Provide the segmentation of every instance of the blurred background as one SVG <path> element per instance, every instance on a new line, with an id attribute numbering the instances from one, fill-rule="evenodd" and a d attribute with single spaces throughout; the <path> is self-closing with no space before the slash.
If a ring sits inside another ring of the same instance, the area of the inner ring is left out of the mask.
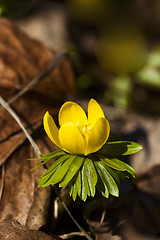
<path id="1" fill-rule="evenodd" d="M 12 105 L 20 115 L 27 127 L 32 127 L 31 134 L 34 129 L 35 123 L 41 126 L 44 112 L 50 108 L 53 115 L 57 114 L 62 103 L 68 99 L 76 99 L 86 110 L 89 98 L 95 98 L 102 106 L 111 125 L 111 133 L 113 138 L 119 136 L 125 140 L 138 142 L 143 145 L 143 151 L 130 158 L 122 159 L 134 167 L 137 173 L 136 178 L 133 184 L 124 182 L 121 188 L 120 198 L 116 201 L 113 197 L 106 201 L 98 195 L 84 204 L 79 201 L 74 203 L 69 199 L 69 206 L 72 203 L 72 212 L 85 227 L 89 225 L 89 230 L 99 230 L 102 212 L 107 211 L 105 220 L 101 230 L 97 235 L 96 240 L 113 240 L 117 239 L 126 240 L 158 240 L 160 235 L 160 223 L 159 219 L 160 213 L 160 150 L 159 146 L 160 142 L 160 0 L 44 0 L 0 0 L 0 87 L 1 95 L 6 99 L 10 99 L 33 79 L 38 76 L 57 51 L 65 51 L 68 57 L 61 62 L 49 77 Z M 31 167 L 26 159 L 29 157 L 30 149 L 29 143 L 26 152 L 26 141 L 19 151 L 18 147 L 22 142 L 16 138 L 20 131 L 15 122 L 6 112 L 0 110 L 0 127 L 1 131 L 0 140 L 0 155 L 1 165 L 6 162 L 6 169 L 5 186 L 0 208 L 0 220 L 12 215 L 20 222 L 24 224 L 27 218 L 29 228 L 36 229 L 43 229 L 47 232 L 54 232 L 55 222 L 47 219 L 46 205 L 42 206 L 35 196 L 33 191 L 43 191 L 37 189 L 37 182 L 31 184 Z M 43 154 L 54 150 L 53 144 L 47 142 L 46 135 L 42 126 L 34 136 Z M 56 231 L 61 234 L 72 230 L 76 231 L 69 217 L 64 212 Z M 51 205 L 48 210 L 52 216 L 53 200 L 56 196 L 52 193 L 50 204 L 49 202 L 50 196 L 44 194 L 46 203 Z M 42 208 L 44 212 L 45 220 L 36 225 L 32 216 L 42 216 Z M 30 208 L 33 199 L 40 207 L 40 211 Z M 19 170 L 21 165 L 22 170 L 26 168 L 28 176 Z M 28 192 L 23 198 L 21 194 L 25 193 L 24 185 Z M 27 217 L 29 207 L 31 211 L 30 219 Z M 12 208 L 15 212 L 8 207 L 11 201 Z M 24 203 L 21 199 L 25 199 L 29 203 Z M 20 184 L 21 176 L 24 181 Z M 19 27 L 22 31 L 18 30 L 15 25 Z M 76 96 L 74 82 L 76 86 Z M 77 240 L 82 238 L 72 238 Z M 118 233 L 118 237 L 114 236 Z"/>
<path id="2" fill-rule="evenodd" d="M 91 97 L 98 99 L 109 105 L 124 109 L 130 109 L 145 115 L 158 115 L 160 112 L 160 19 L 160 0 L 136 0 L 132 1 L 122 0 L 49 0 L 45 1 L 37 0 L 0 0 L 0 15 L 10 19 L 31 36 L 40 39 L 53 49 L 65 50 L 68 54 L 70 60 L 74 71 L 76 85 L 78 97 L 83 99 L 87 99 Z"/>

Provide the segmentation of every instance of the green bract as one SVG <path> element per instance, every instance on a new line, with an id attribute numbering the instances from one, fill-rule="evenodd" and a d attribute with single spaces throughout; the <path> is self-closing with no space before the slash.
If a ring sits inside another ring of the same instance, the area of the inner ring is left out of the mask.
<path id="1" fill-rule="evenodd" d="M 70 101 L 65 102 L 60 109 L 58 117 L 59 121 L 59 127 L 57 127 L 53 119 L 47 110 L 44 116 L 43 121 L 44 128 L 51 141 L 61 149 L 48 154 L 43 154 L 36 160 L 41 160 L 42 162 L 38 167 L 44 165 L 52 159 L 56 160 L 46 171 L 41 177 L 39 183 L 38 187 L 45 187 L 59 183 L 59 187 L 62 187 L 68 184 L 70 190 L 70 194 L 74 201 L 78 195 L 84 202 L 88 196 L 94 197 L 96 192 L 96 187 L 104 197 L 108 198 L 110 194 L 117 197 L 119 196 L 119 189 L 122 178 L 135 177 L 135 170 L 130 166 L 119 159 L 119 156 L 133 154 L 139 152 L 142 148 L 141 144 L 127 141 L 117 141 L 111 142 L 107 141 L 109 137 L 110 129 L 110 125 L 104 114 L 104 113 L 100 105 L 93 99 L 90 99 L 88 106 L 88 114 L 86 114 L 80 105 Z"/>
<path id="2" fill-rule="evenodd" d="M 62 150 L 58 150 L 54 152 L 47 154 L 42 154 L 40 158 L 34 159 L 43 161 L 40 165 L 36 167 L 36 168 L 45 164 L 52 159 L 56 160 L 51 167 L 49 167 L 45 173 L 41 176 L 38 187 L 44 187 L 55 184 L 59 183 L 59 187 L 62 187 L 68 184 L 68 186 L 70 189 L 70 194 L 74 201 L 78 195 L 84 202 L 88 196 L 94 197 L 96 192 L 96 187 L 104 197 L 108 198 L 110 194 L 117 197 L 119 196 L 119 190 L 121 179 L 131 177 L 135 178 L 135 170 L 129 165 L 122 161 L 118 159 L 120 156 L 125 155 L 133 154 L 138 152 L 143 148 L 140 144 L 128 141 L 117 141 L 113 142 L 106 142 L 104 146 L 98 151 L 87 156 L 83 155 L 71 154 L 66 152 Z"/>

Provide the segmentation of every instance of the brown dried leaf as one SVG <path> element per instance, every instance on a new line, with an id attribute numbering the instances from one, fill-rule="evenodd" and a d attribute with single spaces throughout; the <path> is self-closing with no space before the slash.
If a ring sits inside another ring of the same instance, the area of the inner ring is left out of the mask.
<path id="1" fill-rule="evenodd" d="M 96 240 L 123 240 L 120 236 L 116 235 L 114 235 L 110 232 L 105 232 L 102 228 L 102 232 L 96 234 Z"/>
<path id="2" fill-rule="evenodd" d="M 157 166 L 152 168 L 152 169 L 141 175 L 137 176 L 135 186 L 135 188 L 133 184 L 131 189 L 130 187 L 130 191 L 127 191 L 127 184 L 124 189 L 125 193 L 121 198 L 120 201 L 121 201 L 119 207 L 114 215 L 117 222 L 119 222 L 119 228 L 118 226 L 117 230 L 121 237 L 128 240 L 136 239 L 141 240 L 158 240 L 158 236 L 160 228 L 160 223 L 159 219 L 160 213 L 160 201 L 159 186 L 160 170 L 160 166 Z"/>
<path id="3" fill-rule="evenodd" d="M 132 220 L 135 226 L 141 231 L 143 231 L 152 234 L 158 234 L 160 231 L 160 217 L 159 219 L 160 213 L 160 188 L 159 184 L 160 178 L 160 166 L 158 165 L 138 177 L 137 178 L 137 184 L 136 184 L 138 189 L 134 202 L 135 208 L 134 206 L 134 210 L 133 219 Z"/>
<path id="4" fill-rule="evenodd" d="M 9 220 L 5 220 L 0 223 L 0 240 L 23 240 L 21 239 L 26 240 L 60 240 L 62 239 L 57 236 L 52 237 L 42 232 L 28 229 L 28 228 L 21 225 L 16 221 L 11 219 Z"/>
<path id="5" fill-rule="evenodd" d="M 160 179 L 160 165 L 157 165 L 153 167 L 148 171 L 143 174 L 141 174 L 137 177 L 136 182 L 137 187 L 141 190 L 147 193 L 149 193 L 153 195 L 159 195 L 160 193 L 160 183 L 159 185 Z"/>
<path id="6" fill-rule="evenodd" d="M 158 240 L 158 237 L 154 236 L 153 236 L 149 234 L 148 235 L 142 232 L 138 231 L 137 230 L 133 225 L 131 221 L 127 217 L 126 215 L 126 220 L 121 224 L 118 230 L 120 235 L 121 235 L 122 239 L 123 240 L 136 240 L 134 239 L 139 240 Z"/>
<path id="7" fill-rule="evenodd" d="M 33 171 L 32 173 L 34 176 L 34 180 L 35 186 L 33 199 L 32 204 L 28 213 L 27 219 L 26 222 L 26 226 L 30 228 L 31 229 L 37 230 L 41 228 L 43 226 L 45 226 L 47 221 L 49 212 L 48 213 L 50 203 L 51 191 L 51 190 L 50 186 L 46 188 L 39 188 L 37 187 L 41 176 L 44 172 L 43 166 Z M 49 146 L 50 142 L 46 136 L 45 136 L 38 138 L 37 141 L 36 141 L 40 150 L 40 151 L 44 153 L 49 151 Z M 30 161 L 31 167 L 32 168 L 36 167 L 36 166 L 41 163 L 38 161 Z M 30 158 L 36 157 L 35 156 L 35 152 L 34 154 L 32 147 L 30 153 Z M 48 148 L 47 146 L 48 144 Z"/>
<path id="8" fill-rule="evenodd" d="M 1 132 L 0 139 L 0 167 L 6 160 L 17 148 L 19 146 L 25 141 L 26 137 L 24 133 L 20 130 L 19 126 L 16 122 L 6 111 L 7 110 L 2 109 L 0 112 L 0 120 L 1 118 L 0 125 Z M 26 126 L 29 133 L 31 133 L 41 125 L 41 122 L 38 122 L 32 126 L 32 129 L 27 127 L 26 123 L 24 121 L 24 126 Z"/>
<path id="9" fill-rule="evenodd" d="M 7 218 L 11 216 L 22 224 L 26 224 L 33 229 L 38 229 L 46 224 L 48 215 L 48 211 L 50 199 L 50 188 L 37 189 L 38 181 L 44 170 L 40 168 L 33 172 L 30 171 L 34 164 L 26 159 L 33 157 L 30 153 L 30 145 L 25 142 L 25 136 L 22 132 L 19 126 L 11 116 L 6 111 L 1 109 L 0 112 L 0 129 L 1 133 L 0 140 L 0 165 L 5 164 L 6 173 L 4 186 L 0 208 L 0 220 Z M 9 99 L 16 94 L 18 90 L 23 89 L 34 78 L 41 73 L 56 52 L 48 48 L 42 43 L 36 40 L 31 39 L 9 21 L 0 17 L 0 26 L 1 30 L 0 41 L 0 93 L 5 99 Z M 73 96 L 75 92 L 72 70 L 67 58 L 63 58 L 55 70 L 51 73 L 49 77 L 45 79 L 33 89 L 28 92 L 13 104 L 14 109 L 31 135 L 41 125 L 44 112 L 48 110 L 54 115 L 59 108 L 59 106 L 65 99 L 69 95 Z M 37 143 L 44 154 L 54 149 L 54 145 L 50 148 L 48 143 L 43 138 L 44 131 L 41 128 L 38 138 L 42 141 Z"/>
<path id="10" fill-rule="evenodd" d="M 84 214 L 86 221 L 91 227 L 95 229 L 96 235 L 96 239 L 100 240 L 103 239 L 110 240 L 114 239 L 119 240 L 119 239 L 126 240 L 158 240 L 160 225 L 159 217 L 160 215 L 160 188 L 159 184 L 160 176 L 160 166 L 155 166 L 149 171 L 136 177 L 136 181 L 134 184 L 129 181 L 124 182 L 121 189 L 120 194 L 120 198 L 112 198 L 104 200 L 104 198 L 99 198 L 85 205 Z M 106 209 L 106 213 L 104 221 L 100 223 L 101 216 L 104 209 Z"/>
<path id="11" fill-rule="evenodd" d="M 40 163 L 39 161 L 30 161 L 26 159 L 36 157 L 33 154 L 33 150 L 29 144 L 25 143 L 14 152 L 5 164 L 5 170 L 6 168 L 5 177 L 5 182 L 1 201 L 0 210 L 0 220 L 7 219 L 11 216 L 22 224 L 27 226 L 31 229 L 38 230 L 40 227 L 45 226 L 48 218 L 48 213 L 50 201 L 50 197 L 51 191 L 50 187 L 46 188 L 37 188 L 40 177 L 44 172 L 43 167 L 39 168 L 32 172 L 31 169 Z M 47 138 L 44 142 L 42 135 L 37 143 L 39 147 L 42 152 L 47 152 L 48 150 L 49 144 L 47 144 Z M 2 179 L 1 173 L 0 175 L 0 179 Z"/>
<path id="12" fill-rule="evenodd" d="M 27 85 L 31 80 L 39 75 L 41 71 L 45 68 L 47 64 L 55 54 L 57 52 L 50 49 L 41 42 L 37 40 L 30 38 L 9 21 L 4 18 L 0 18 L 0 23 L 1 32 L 0 39 L 0 79 L 1 77 L 0 87 L 16 89 L 20 89 Z M 49 95 L 53 98 L 61 101 L 65 96 L 75 94 L 75 90 L 73 78 L 73 73 L 70 65 L 67 59 L 65 57 L 61 62 L 59 66 L 53 71 L 51 75 L 47 78 L 38 86 L 33 90 L 42 92 L 47 95 Z"/>
<path id="13" fill-rule="evenodd" d="M 0 26 L 1 30 L 0 39 L 0 93 L 5 99 L 9 99 L 16 94 L 18 89 L 22 89 L 34 78 L 38 76 L 55 54 L 55 53 L 41 42 L 30 38 L 9 21 L 4 18 L 0 18 Z M 63 58 L 55 70 L 51 73 L 49 77 L 45 79 L 33 89 L 19 99 L 13 104 L 14 108 L 21 118 L 25 126 L 30 129 L 30 133 L 32 133 L 34 128 L 32 124 L 36 125 L 40 120 L 41 122 L 45 111 L 50 109 L 50 112 L 55 114 L 58 108 L 57 108 L 65 99 L 68 95 L 72 96 L 75 94 L 75 90 L 72 70 L 69 61 L 65 58 Z M 0 128 L 1 132 L 0 141 L 0 164 L 2 164 L 5 160 L 25 139 L 24 135 L 20 133 L 21 130 L 15 121 L 9 115 L 5 110 L 0 110 Z"/>
<path id="14" fill-rule="evenodd" d="M 23 146 L 23 148 L 21 148 L 13 154 L 11 158 L 7 161 L 6 167 L 5 178 L 5 184 L 4 186 L 2 198 L 0 206 L 0 220 L 2 220 L 11 216 L 17 220 L 22 224 L 25 225 L 28 212 L 32 203 L 33 196 L 34 192 L 34 180 L 30 170 L 31 168 L 30 163 L 31 162 L 27 161 L 27 156 L 29 156 L 29 150 L 28 146 Z"/>

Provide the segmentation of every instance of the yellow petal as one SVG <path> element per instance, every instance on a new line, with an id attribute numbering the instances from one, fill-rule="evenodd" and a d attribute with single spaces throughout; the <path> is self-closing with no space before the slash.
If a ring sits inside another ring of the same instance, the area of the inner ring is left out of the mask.
<path id="1" fill-rule="evenodd" d="M 65 123 L 67 124 L 63 124 L 59 131 L 59 139 L 62 146 L 64 150 L 70 153 L 77 154 L 84 154 L 85 152 L 85 140 L 78 128 L 73 124 L 71 123 Z"/>
<path id="2" fill-rule="evenodd" d="M 88 133 L 88 140 L 86 149 L 85 154 L 86 155 L 97 151 L 104 145 L 107 140 L 109 136 L 110 130 L 110 126 L 108 120 L 104 118 L 99 118 L 93 127 Z"/>
<path id="3" fill-rule="evenodd" d="M 69 102 L 69 101 L 65 103 L 64 103 L 61 108 L 59 112 L 59 123 L 61 127 L 62 125 L 70 122 L 74 124 L 82 122 L 87 122 L 87 118 L 85 113 L 83 109 L 77 104 L 73 102 Z"/>
<path id="4" fill-rule="evenodd" d="M 92 127 L 93 127 L 97 120 L 102 117 L 103 118 L 105 118 L 104 112 L 103 111 L 99 104 L 93 99 L 91 99 L 88 105 L 88 121 L 90 122 L 91 126 Z"/>
<path id="5" fill-rule="evenodd" d="M 59 147 L 61 148 L 61 146 L 58 135 L 59 130 L 58 129 L 53 119 L 49 113 L 48 111 L 47 111 L 44 116 L 43 121 L 44 128 L 47 134 L 51 141 Z"/>

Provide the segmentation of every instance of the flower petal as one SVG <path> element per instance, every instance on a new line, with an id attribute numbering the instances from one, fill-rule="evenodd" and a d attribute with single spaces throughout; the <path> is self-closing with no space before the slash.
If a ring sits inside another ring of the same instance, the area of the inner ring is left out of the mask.
<path id="1" fill-rule="evenodd" d="M 59 131 L 59 139 L 62 146 L 64 150 L 70 153 L 77 154 L 84 154 L 85 152 L 85 140 L 78 128 L 73 124 L 71 123 L 65 123 L 67 124 L 63 124 Z"/>
<path id="2" fill-rule="evenodd" d="M 100 105 L 93 99 L 91 99 L 88 105 L 88 121 L 90 122 L 91 126 L 92 127 L 93 127 L 97 120 L 102 117 L 102 118 L 106 118 L 105 117 L 104 113 Z"/>
<path id="3" fill-rule="evenodd" d="M 88 136 L 87 146 L 86 148 L 85 155 L 98 151 L 105 143 L 107 140 L 109 136 L 110 131 L 110 127 L 109 123 L 106 118 L 101 117 L 103 118 L 99 118 L 91 130 L 89 131 Z"/>
<path id="4" fill-rule="evenodd" d="M 81 122 L 83 122 L 81 123 L 87 122 L 87 117 L 83 109 L 77 104 L 73 102 L 67 101 L 69 102 L 64 103 L 61 108 L 59 112 L 59 123 L 61 127 L 62 125 L 70 122 L 74 124 Z"/>
<path id="5" fill-rule="evenodd" d="M 60 148 L 61 148 L 61 146 L 58 135 L 59 130 L 58 129 L 53 119 L 49 113 L 48 111 L 47 111 L 44 116 L 43 121 L 44 128 L 47 134 L 51 141 L 55 144 Z"/>

